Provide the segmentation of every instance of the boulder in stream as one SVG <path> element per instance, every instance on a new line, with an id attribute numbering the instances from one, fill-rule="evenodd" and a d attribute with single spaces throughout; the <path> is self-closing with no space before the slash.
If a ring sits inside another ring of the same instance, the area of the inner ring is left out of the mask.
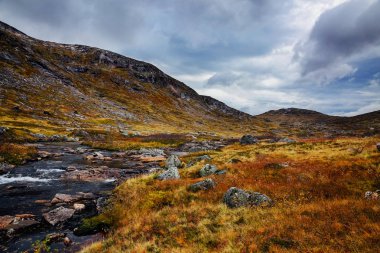
<path id="1" fill-rule="evenodd" d="M 60 223 L 62 223 L 66 221 L 72 217 L 75 211 L 74 209 L 67 208 L 60 206 L 62 207 L 59 207 L 50 211 L 51 212 L 45 213 L 43 215 L 44 219 L 49 223 L 54 226 Z"/>

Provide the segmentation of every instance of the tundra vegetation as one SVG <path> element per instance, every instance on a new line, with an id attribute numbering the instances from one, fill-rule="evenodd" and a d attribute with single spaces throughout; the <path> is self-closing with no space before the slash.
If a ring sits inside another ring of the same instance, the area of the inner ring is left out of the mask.
<path id="1" fill-rule="evenodd" d="M 228 173 L 220 175 L 214 174 L 206 177 L 213 179 L 216 185 L 211 189 L 194 192 L 189 190 L 188 186 L 205 179 L 199 177 L 199 171 L 208 161 L 201 161 L 188 168 L 179 169 L 180 179 L 162 181 L 155 179 L 155 175 L 147 175 L 126 181 L 115 189 L 111 203 L 101 217 L 93 218 L 100 222 L 102 217 L 110 228 L 104 240 L 94 243 L 81 252 L 256 252 L 376 252 L 380 250 L 380 204 L 378 200 L 369 200 L 364 198 L 365 191 L 380 189 L 380 153 L 376 148 L 377 137 L 361 138 L 352 137 L 335 139 L 310 139 L 294 143 L 271 143 L 263 142 L 252 145 L 242 145 L 238 143 L 227 146 L 219 151 L 197 152 L 181 159 L 185 162 L 189 162 L 195 157 L 207 154 L 212 158 L 212 163 L 219 168 L 226 169 Z M 274 201 L 274 205 L 269 207 L 249 207 L 229 208 L 222 202 L 224 194 L 231 187 L 259 192 L 268 196 Z"/>

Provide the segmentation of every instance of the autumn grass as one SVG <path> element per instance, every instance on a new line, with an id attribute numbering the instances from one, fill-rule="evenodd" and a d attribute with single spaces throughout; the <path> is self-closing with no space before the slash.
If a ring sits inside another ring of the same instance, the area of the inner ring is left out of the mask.
<path id="1" fill-rule="evenodd" d="M 218 184 L 214 190 L 195 193 L 187 191 L 187 186 L 200 180 L 197 176 L 197 172 L 204 163 L 199 163 L 190 168 L 181 170 L 181 179 L 170 181 L 158 181 L 151 175 L 126 181 L 116 189 L 112 203 L 105 214 L 114 221 L 113 228 L 104 241 L 95 243 L 82 252 L 375 252 L 380 250 L 380 205 L 378 201 L 367 201 L 363 197 L 365 191 L 380 188 L 380 154 L 374 149 L 375 138 L 361 139 L 351 138 L 334 140 L 311 140 L 303 143 L 289 144 L 262 144 L 250 146 L 231 145 L 219 152 L 214 151 L 209 153 L 219 168 L 228 170 L 227 175 L 211 176 Z M 248 208 L 228 209 L 221 201 L 224 193 L 231 186 L 262 192 L 273 198 L 277 204 L 272 208 Z M 354 155 L 350 149 L 354 146 L 364 146 L 362 152 Z M 232 164 L 228 162 L 232 158 L 240 159 L 241 163 Z M 277 167 L 267 164 L 282 164 Z M 190 156 L 182 160 L 191 160 Z"/>
<path id="2" fill-rule="evenodd" d="M 4 162 L 16 165 L 22 164 L 24 161 L 32 158 L 36 155 L 37 151 L 34 147 L 24 145 L 20 144 L 10 143 L 0 143 L 0 162 Z"/>

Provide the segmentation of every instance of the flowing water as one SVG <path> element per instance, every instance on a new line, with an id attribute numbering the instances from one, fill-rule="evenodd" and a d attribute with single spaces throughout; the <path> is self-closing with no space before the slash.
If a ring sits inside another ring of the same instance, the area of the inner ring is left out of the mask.
<path id="1" fill-rule="evenodd" d="M 99 235 L 95 238 L 91 236 L 78 237 L 72 234 L 72 230 L 74 225 L 61 227 L 53 227 L 46 223 L 42 218 L 42 214 L 52 209 L 44 205 L 36 203 L 37 200 L 51 200 L 56 193 L 74 194 L 78 192 L 89 192 L 100 195 L 104 195 L 115 187 L 115 183 L 113 178 L 108 178 L 101 181 L 88 182 L 82 181 L 72 181 L 62 180 L 61 176 L 66 170 L 68 166 L 84 167 L 85 166 L 93 166 L 93 163 L 84 159 L 83 156 L 94 151 L 77 143 L 44 143 L 37 146 L 38 150 L 45 151 L 52 153 L 61 153 L 60 156 L 45 159 L 28 163 L 14 168 L 10 173 L 0 176 L 0 216 L 6 215 L 27 214 L 34 214 L 41 223 L 32 230 L 17 236 L 12 239 L 0 242 L 0 252 L 22 252 L 30 250 L 33 243 L 37 240 L 43 240 L 47 234 L 54 232 L 66 233 L 74 243 L 72 247 L 65 248 L 62 243 L 51 246 L 61 252 L 69 252 L 77 250 L 79 245 L 87 241 L 98 239 Z M 107 165 L 108 167 L 124 169 L 128 170 L 125 159 L 115 159 L 107 162 L 103 161 L 97 162 L 97 166 Z M 87 149 L 84 154 L 67 151 L 77 148 Z M 87 215 L 94 215 L 97 211 L 93 211 Z M 102 151 L 102 153 L 110 155 L 110 152 Z"/>

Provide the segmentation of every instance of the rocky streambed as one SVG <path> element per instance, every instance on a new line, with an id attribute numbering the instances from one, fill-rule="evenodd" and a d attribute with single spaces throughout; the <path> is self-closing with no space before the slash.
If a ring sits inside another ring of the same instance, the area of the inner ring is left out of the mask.
<path id="1" fill-rule="evenodd" d="M 32 252 L 33 244 L 51 237 L 51 249 L 56 249 L 60 252 L 70 252 L 77 251 L 82 245 L 99 239 L 100 235 L 77 236 L 72 232 L 79 224 L 83 218 L 95 215 L 100 211 L 110 193 L 119 182 L 142 173 L 147 173 L 158 166 L 160 161 L 165 160 L 163 150 L 145 150 L 130 152 L 115 152 L 94 150 L 78 143 L 64 142 L 66 143 L 45 143 L 35 144 L 39 152 L 39 158 L 35 161 L 30 161 L 13 169 L 9 172 L 0 176 L 0 252 Z"/>

